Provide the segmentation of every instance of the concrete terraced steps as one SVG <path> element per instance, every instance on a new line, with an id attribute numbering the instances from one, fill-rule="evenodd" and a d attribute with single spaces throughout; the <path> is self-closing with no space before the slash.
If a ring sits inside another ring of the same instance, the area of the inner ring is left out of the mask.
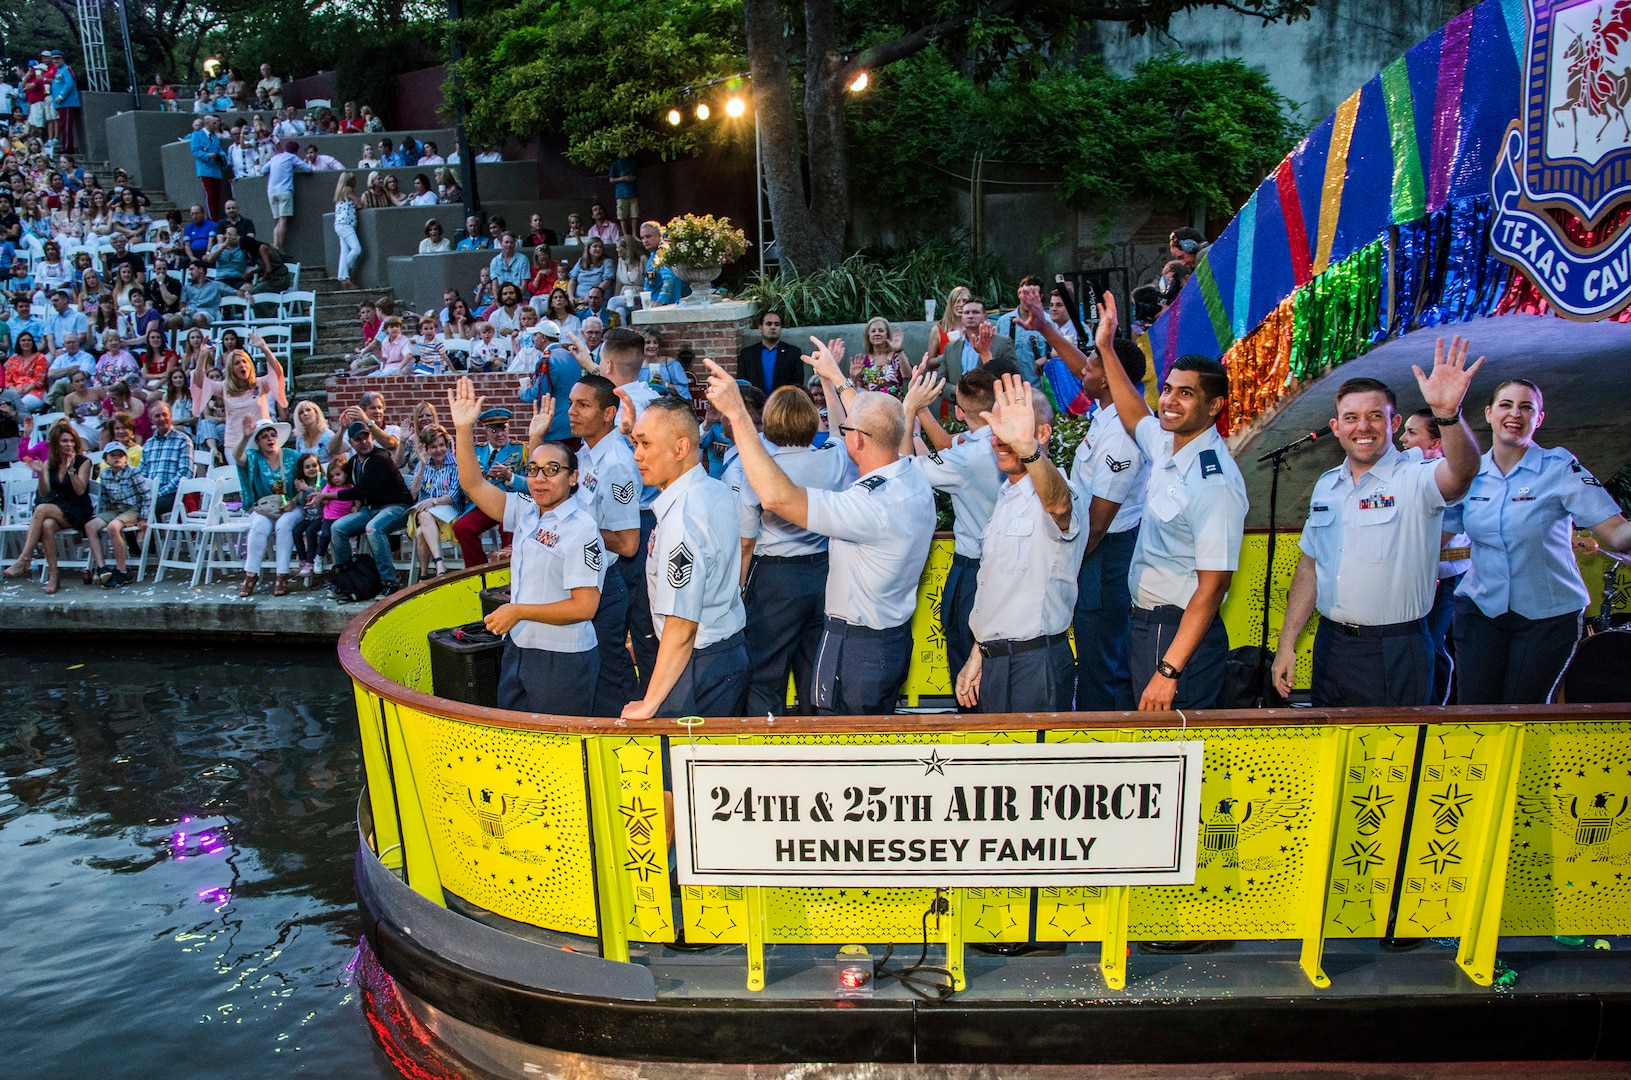
<path id="1" fill-rule="evenodd" d="M 294 367 L 294 389 L 297 396 L 326 407 L 327 395 L 324 385 L 326 380 L 349 363 L 351 355 L 361 340 L 356 316 L 358 302 L 396 295 L 390 288 L 353 290 L 340 289 L 338 281 L 324 267 L 307 267 L 302 265 L 300 286 L 316 293 L 317 335 L 311 354 L 296 352 Z"/>

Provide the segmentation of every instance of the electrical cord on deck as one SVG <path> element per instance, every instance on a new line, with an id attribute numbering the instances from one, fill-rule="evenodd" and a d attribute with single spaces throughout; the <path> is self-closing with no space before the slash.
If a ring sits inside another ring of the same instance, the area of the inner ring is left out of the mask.
<path id="1" fill-rule="evenodd" d="M 875 967 L 875 979 L 894 978 L 905 989 L 929 1004 L 939 1004 L 949 999 L 955 991 L 954 979 L 947 968 L 925 966 L 928 943 L 927 919 L 932 915 L 939 916 L 949 914 L 949 901 L 942 895 L 937 895 L 930 907 L 924 911 L 922 922 L 922 949 L 916 962 L 906 968 L 894 969 L 887 967 L 893 952 L 893 943 L 887 944 L 885 953 Z"/>

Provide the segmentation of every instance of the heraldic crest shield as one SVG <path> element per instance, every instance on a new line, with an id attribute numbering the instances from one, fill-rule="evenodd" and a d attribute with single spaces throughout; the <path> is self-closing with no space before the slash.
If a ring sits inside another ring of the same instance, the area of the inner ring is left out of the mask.
<path id="1" fill-rule="evenodd" d="M 1528 0 L 1527 72 L 1522 80 L 1518 116 L 1506 132 L 1491 187 L 1495 208 L 1491 242 L 1495 255 L 1529 275 L 1560 314 L 1581 319 L 1599 319 L 1631 303 L 1631 229 L 1595 248 L 1584 248 L 1567 238 L 1548 210 L 1562 210 L 1594 229 L 1631 193 L 1631 0 Z"/>

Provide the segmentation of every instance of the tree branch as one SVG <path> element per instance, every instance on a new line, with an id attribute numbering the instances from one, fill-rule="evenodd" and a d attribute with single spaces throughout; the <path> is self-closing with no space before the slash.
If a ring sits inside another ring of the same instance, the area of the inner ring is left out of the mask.
<path id="1" fill-rule="evenodd" d="M 904 59 L 927 47 L 943 37 L 967 25 L 970 17 L 966 15 L 922 27 L 895 38 L 871 46 L 854 55 L 848 62 L 837 67 L 831 74 L 835 79 L 847 83 L 859 72 L 876 70 Z M 982 10 L 983 14 L 994 15 L 1003 13 L 1015 7 L 1015 0 L 999 0 L 997 4 Z"/>

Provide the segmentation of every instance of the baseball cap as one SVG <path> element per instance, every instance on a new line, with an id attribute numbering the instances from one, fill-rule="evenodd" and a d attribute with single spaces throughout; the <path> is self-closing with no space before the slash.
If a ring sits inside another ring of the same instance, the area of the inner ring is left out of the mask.
<path id="1" fill-rule="evenodd" d="M 346 436 L 348 440 L 355 439 L 369 432 L 368 425 L 360 421 L 354 421 L 346 428 Z"/>

